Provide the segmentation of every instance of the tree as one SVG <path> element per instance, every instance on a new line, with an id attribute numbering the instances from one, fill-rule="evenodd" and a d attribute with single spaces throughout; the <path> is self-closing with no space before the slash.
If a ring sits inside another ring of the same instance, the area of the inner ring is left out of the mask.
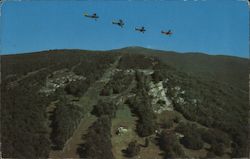
<path id="1" fill-rule="evenodd" d="M 140 150 L 140 146 L 137 142 L 136 140 L 131 142 L 130 142 L 125 152 L 126 152 L 126 156 L 129 157 L 133 157 L 139 154 Z"/>
<path id="2" fill-rule="evenodd" d="M 213 152 L 209 151 L 209 153 L 208 151 L 205 158 L 215 158 L 216 156 Z"/>
<path id="3" fill-rule="evenodd" d="M 197 150 L 201 149 L 203 146 L 203 142 L 200 137 L 199 135 L 195 135 L 195 133 L 191 134 L 188 134 L 184 136 L 181 140 L 181 142 L 185 147 L 190 149 Z"/>
<path id="4" fill-rule="evenodd" d="M 105 87 L 101 90 L 100 95 L 103 96 L 109 96 L 113 94 L 113 89 L 111 88 L 106 85 L 107 86 L 103 86 Z"/>
<path id="5" fill-rule="evenodd" d="M 181 122 L 175 130 L 178 132 L 182 133 L 185 136 L 180 140 L 181 144 L 182 144 L 187 148 L 195 150 L 198 150 L 202 148 L 204 143 L 203 144 L 203 140 L 201 138 L 201 131 L 197 126 L 196 124 L 192 124 Z"/>
<path id="6" fill-rule="evenodd" d="M 94 107 L 91 113 L 97 116 L 98 117 L 102 116 L 103 115 L 108 115 L 110 118 L 115 117 L 117 107 L 116 106 L 113 102 L 105 102 L 101 100 L 94 106 Z"/>
<path id="7" fill-rule="evenodd" d="M 165 158 L 176 158 L 185 157 L 185 154 L 181 147 L 181 145 L 180 145 L 176 136 L 173 132 L 166 131 L 162 131 L 159 138 L 159 145 L 161 149 L 165 152 Z"/>
<path id="8" fill-rule="evenodd" d="M 225 151 L 224 144 L 220 143 L 215 143 L 213 144 L 212 145 L 211 149 L 216 155 L 221 156 L 225 153 Z"/>
<path id="9" fill-rule="evenodd" d="M 149 139 L 147 138 L 145 138 L 145 145 L 143 146 L 148 147 L 149 145 Z"/>
<path id="10" fill-rule="evenodd" d="M 72 94 L 70 95 L 78 96 L 78 97 L 84 94 L 87 90 L 89 86 L 89 84 L 85 81 L 76 81 L 72 82 L 67 85 L 66 86 L 64 90 L 65 90 L 67 94 Z"/>
<path id="11" fill-rule="evenodd" d="M 103 115 L 97 119 L 93 124 L 93 125 L 89 127 L 89 130 L 86 136 L 84 136 L 85 144 L 80 146 L 80 147 L 78 150 L 81 159 L 82 158 L 101 159 L 114 159 L 113 152 L 112 154 L 111 134 L 110 129 L 111 131 L 111 121 L 110 117 L 106 116 L 107 115 Z"/>
<path id="12" fill-rule="evenodd" d="M 153 80 L 157 83 L 163 80 L 162 74 L 161 74 L 160 70 L 158 70 L 154 71 L 154 73 L 152 75 Z"/>
<path id="13" fill-rule="evenodd" d="M 173 127 L 173 120 L 169 120 L 165 121 L 162 125 L 162 127 L 168 129 L 172 127 Z"/>

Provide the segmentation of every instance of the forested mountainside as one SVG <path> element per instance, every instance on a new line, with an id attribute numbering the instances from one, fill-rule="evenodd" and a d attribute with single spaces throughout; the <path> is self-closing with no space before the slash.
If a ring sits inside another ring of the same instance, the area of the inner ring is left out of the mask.
<path id="1" fill-rule="evenodd" d="M 247 157 L 249 148 L 247 143 L 248 135 L 248 59 L 224 56 L 213 56 L 202 54 L 182 54 L 135 47 L 131 47 L 117 50 L 105 51 L 61 50 L 54 50 L 25 54 L 1 56 L 2 79 L 1 84 L 1 142 L 2 154 L 4 158 L 58 158 L 67 157 L 103 159 L 140 157 L 145 159 L 158 158 L 184 158 L 189 157 L 216 158 Z"/>

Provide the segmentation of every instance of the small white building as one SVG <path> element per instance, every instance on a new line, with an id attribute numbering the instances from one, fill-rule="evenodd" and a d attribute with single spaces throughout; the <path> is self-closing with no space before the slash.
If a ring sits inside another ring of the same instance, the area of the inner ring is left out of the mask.
<path id="1" fill-rule="evenodd" d="M 121 126 L 119 128 L 118 126 L 116 133 L 117 135 L 121 135 L 127 133 L 128 131 L 128 129 L 124 128 L 126 127 Z"/>

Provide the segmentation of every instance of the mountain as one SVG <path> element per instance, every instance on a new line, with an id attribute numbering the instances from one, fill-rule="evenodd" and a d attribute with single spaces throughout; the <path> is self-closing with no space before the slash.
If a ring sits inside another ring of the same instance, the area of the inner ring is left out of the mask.
<path id="1" fill-rule="evenodd" d="M 126 53 L 146 54 L 150 56 L 155 56 L 165 63 L 179 69 L 181 71 L 188 73 L 206 80 L 213 80 L 218 81 L 224 83 L 224 82 L 230 85 L 235 86 L 245 91 L 248 91 L 248 85 L 249 63 L 249 59 L 237 57 L 221 55 L 210 55 L 203 53 L 179 53 L 171 51 L 166 51 L 149 49 L 141 47 L 133 46 L 135 47 L 128 47 L 120 49 L 114 51 Z"/>
<path id="2" fill-rule="evenodd" d="M 2 154 L 4 158 L 95 158 L 100 159 L 125 158 L 137 156 L 147 159 L 156 158 L 221 158 L 244 157 L 248 155 L 249 146 L 247 142 L 248 130 L 248 114 L 249 110 L 248 99 L 248 59 L 229 56 L 211 55 L 200 53 L 181 53 L 148 49 L 140 47 L 129 47 L 120 49 L 105 51 L 71 50 L 53 50 L 14 55 L 1 55 L 1 142 Z"/>

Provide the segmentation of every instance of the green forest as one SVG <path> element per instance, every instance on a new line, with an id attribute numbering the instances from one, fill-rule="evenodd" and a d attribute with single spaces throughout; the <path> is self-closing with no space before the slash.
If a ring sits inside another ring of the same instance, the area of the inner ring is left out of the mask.
<path id="1" fill-rule="evenodd" d="M 147 156 L 147 151 L 151 154 L 163 158 L 192 158 L 194 154 L 201 155 L 197 158 L 232 158 L 247 157 L 249 153 L 248 136 L 248 114 L 249 110 L 248 97 L 248 60 L 236 57 L 214 56 L 199 54 L 181 54 L 170 52 L 164 52 L 142 48 L 128 48 L 109 51 L 57 50 L 52 50 L 25 54 L 1 56 L 1 148 L 3 158 L 49 158 L 52 151 L 63 151 L 65 146 L 77 130 L 83 120 L 93 119 L 80 138 L 82 142 L 74 152 L 81 158 L 105 159 L 143 157 Z M 118 128 L 122 128 L 124 132 L 117 133 Z M 167 105 L 172 109 L 165 109 Z M 154 111 L 159 108 L 163 111 Z"/>

